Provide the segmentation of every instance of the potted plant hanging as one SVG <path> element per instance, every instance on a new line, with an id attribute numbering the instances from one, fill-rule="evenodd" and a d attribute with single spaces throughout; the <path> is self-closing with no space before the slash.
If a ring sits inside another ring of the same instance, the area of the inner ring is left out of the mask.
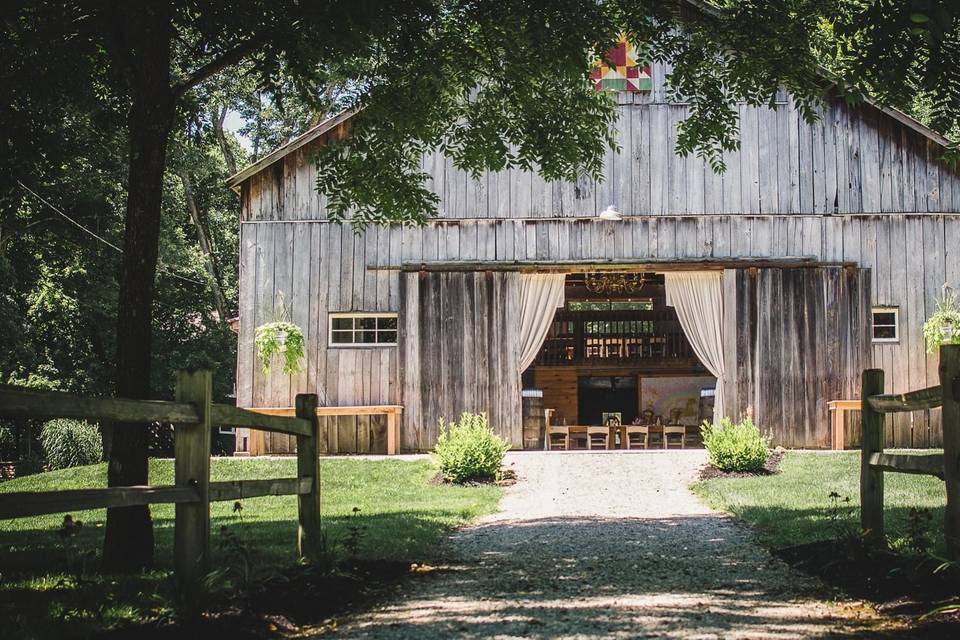
<path id="1" fill-rule="evenodd" d="M 288 314 L 280 293 L 278 303 L 280 311 L 278 320 L 261 325 L 255 329 L 255 345 L 257 357 L 265 373 L 269 373 L 272 361 L 275 355 L 281 355 L 283 364 L 282 369 L 285 374 L 290 375 L 300 373 L 303 369 L 302 364 L 305 348 L 305 340 L 301 328 L 287 320 Z"/>
<path id="2" fill-rule="evenodd" d="M 941 295 L 936 301 L 936 310 L 926 321 L 923 325 L 923 332 L 928 353 L 935 353 L 942 344 L 960 344 L 960 301 L 957 294 L 945 283 Z"/>

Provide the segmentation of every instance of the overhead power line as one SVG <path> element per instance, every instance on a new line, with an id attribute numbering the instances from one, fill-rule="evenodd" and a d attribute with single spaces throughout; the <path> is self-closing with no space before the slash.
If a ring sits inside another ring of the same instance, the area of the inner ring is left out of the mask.
<path id="1" fill-rule="evenodd" d="M 31 189 L 18 179 L 17 181 L 18 185 L 52 210 L 75 226 L 102 243 L 122 254 L 122 249 L 83 225 L 57 207 L 42 196 Z M 167 269 L 162 264 L 158 264 L 158 271 L 179 279 L 206 287 L 207 283 L 181 275 Z"/>

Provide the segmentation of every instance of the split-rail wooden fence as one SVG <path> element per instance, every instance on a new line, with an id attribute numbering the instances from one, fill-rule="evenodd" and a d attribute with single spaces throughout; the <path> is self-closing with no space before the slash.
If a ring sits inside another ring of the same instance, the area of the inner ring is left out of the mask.
<path id="1" fill-rule="evenodd" d="M 209 371 L 179 371 L 174 401 L 140 400 L 117 398 L 90 398 L 59 392 L 38 391 L 12 387 L 0 387 L 0 417 L 33 419 L 74 418 L 112 423 L 119 429 L 125 424 L 174 423 L 175 482 L 173 486 L 137 486 L 0 494 L 0 520 L 88 509 L 123 507 L 161 503 L 175 503 L 174 573 L 185 602 L 195 601 L 208 570 L 210 519 L 209 503 L 265 496 L 298 495 L 298 546 L 301 557 L 313 561 L 321 551 L 318 400 L 315 394 L 297 395 L 294 417 L 266 415 L 212 402 L 212 377 Z M 297 477 L 291 478 L 210 482 L 211 429 L 221 425 L 252 428 L 295 435 L 297 439 Z"/>
<path id="2" fill-rule="evenodd" d="M 865 536 L 873 543 L 884 544 L 884 473 L 890 472 L 932 475 L 944 481 L 946 490 L 946 506 L 944 528 L 947 552 L 950 557 L 960 560 L 960 345 L 943 345 L 940 350 L 940 385 L 902 394 L 884 394 L 884 371 L 879 369 L 864 370 L 862 377 L 862 432 L 860 489 L 861 505 L 861 525 Z M 934 408 L 942 406 L 943 443 L 944 453 L 940 455 L 885 453 L 884 448 L 884 414 Z"/>

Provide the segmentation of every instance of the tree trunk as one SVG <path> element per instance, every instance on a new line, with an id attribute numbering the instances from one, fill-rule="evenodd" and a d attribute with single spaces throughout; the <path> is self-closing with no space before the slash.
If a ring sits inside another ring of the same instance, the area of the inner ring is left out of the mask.
<path id="1" fill-rule="evenodd" d="M 227 141 L 224 131 L 224 121 L 228 111 L 228 107 L 223 107 L 221 111 L 215 112 L 213 117 L 215 137 L 217 141 L 227 167 L 229 174 L 232 176 L 237 173 L 237 164 L 234 154 Z"/>
<path id="2" fill-rule="evenodd" d="M 175 113 L 175 100 L 169 76 L 171 26 L 170 7 L 164 3 L 120 3 L 115 8 L 118 28 L 122 29 L 113 58 L 126 70 L 130 86 L 131 104 L 128 116 L 129 151 L 126 220 L 118 304 L 116 388 L 119 397 L 143 399 L 150 396 L 151 335 L 163 181 L 168 139 Z M 139 506 L 108 509 L 104 543 L 103 564 L 107 571 L 130 571 L 151 566 L 153 559 L 153 533 L 149 507 Z M 114 427 L 108 473 L 108 486 L 144 485 L 148 483 L 148 424 L 118 424 Z"/>
<path id="3" fill-rule="evenodd" d="M 206 258 L 205 264 L 211 283 L 213 302 L 219 317 L 218 321 L 222 323 L 228 320 L 226 308 L 226 302 L 222 292 L 218 270 L 216 266 L 212 245 L 206 228 L 203 222 L 193 189 L 189 172 L 184 167 L 179 167 L 176 172 L 181 181 L 188 210 L 196 232 L 198 242 Z"/>

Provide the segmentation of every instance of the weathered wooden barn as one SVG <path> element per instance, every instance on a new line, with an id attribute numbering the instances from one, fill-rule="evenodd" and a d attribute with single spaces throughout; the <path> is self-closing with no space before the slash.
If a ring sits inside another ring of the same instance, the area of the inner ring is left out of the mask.
<path id="1" fill-rule="evenodd" d="M 705 415 L 698 403 L 714 388 L 727 416 L 752 412 L 757 423 L 785 447 L 830 447 L 828 401 L 857 397 L 862 368 L 883 367 L 890 390 L 921 389 L 937 383 L 937 357 L 925 354 L 921 326 L 944 282 L 960 286 L 960 178 L 938 159 L 946 140 L 903 114 L 874 106 L 828 102 L 815 125 L 805 124 L 787 95 L 774 108 L 740 105 L 740 151 L 726 154 L 727 172 L 717 175 L 703 160 L 674 154 L 676 129 L 689 107 L 666 100 L 664 66 L 650 67 L 650 90 L 619 92 L 618 153 L 609 152 L 603 181 L 547 182 L 532 172 L 506 171 L 471 179 L 440 154 L 425 155 L 422 166 L 440 200 L 440 216 L 422 228 L 372 227 L 360 232 L 327 220 L 324 198 L 315 191 L 312 151 L 332 136 L 345 135 L 350 114 L 330 119 L 236 175 L 229 183 L 241 193 L 240 319 L 237 400 L 244 407 L 288 407 L 297 392 L 316 392 L 327 406 L 403 405 L 399 444 L 405 452 L 430 449 L 438 433 L 438 418 L 454 418 L 463 410 L 487 412 L 493 428 L 521 447 L 521 386 L 540 389 L 556 420 L 572 424 L 596 423 L 611 411 L 627 421 L 646 409 L 694 422 Z M 705 366 L 667 297 L 671 273 L 717 273 L 723 300 L 716 324 L 722 338 L 722 363 Z M 272 318 L 280 295 L 307 339 L 306 369 L 296 376 L 262 372 L 254 355 L 254 329 Z M 519 328 L 525 275 L 564 274 L 561 301 L 530 365 L 520 370 L 530 346 Z M 325 419 L 327 451 L 384 451 L 386 421 L 367 414 Z M 890 446 L 936 446 L 941 441 L 938 410 L 890 417 L 887 440 Z M 253 452 L 290 450 L 285 438 L 243 433 L 238 440 Z M 623 214 L 599 216 L 610 205 Z"/>

